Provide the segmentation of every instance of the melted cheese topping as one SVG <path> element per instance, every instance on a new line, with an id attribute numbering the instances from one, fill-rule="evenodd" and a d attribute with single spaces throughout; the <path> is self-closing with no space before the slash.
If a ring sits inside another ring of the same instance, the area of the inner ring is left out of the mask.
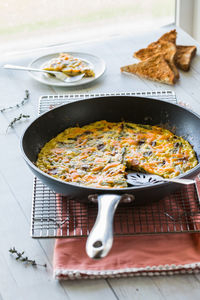
<path id="1" fill-rule="evenodd" d="M 86 74 L 83 76 L 87 77 L 91 77 L 95 76 L 94 72 L 87 62 L 78 58 L 73 57 L 73 56 L 66 53 L 61 53 L 58 58 L 54 58 L 47 63 L 43 68 L 44 70 L 53 71 L 58 71 L 62 72 L 66 75 L 71 76 L 75 76 L 81 74 Z"/>
<path id="2" fill-rule="evenodd" d="M 130 169 L 158 175 L 168 178 L 172 178 L 193 168 L 198 164 L 195 153 L 191 145 L 181 137 L 176 136 L 168 130 L 162 128 L 157 126 L 144 125 L 125 122 L 112 123 L 103 120 L 81 127 L 68 128 L 50 141 L 43 147 L 38 156 L 36 164 L 41 170 L 54 177 L 66 181 L 93 187 L 104 188 L 122 188 L 127 187 L 126 176 L 126 170 Z"/>

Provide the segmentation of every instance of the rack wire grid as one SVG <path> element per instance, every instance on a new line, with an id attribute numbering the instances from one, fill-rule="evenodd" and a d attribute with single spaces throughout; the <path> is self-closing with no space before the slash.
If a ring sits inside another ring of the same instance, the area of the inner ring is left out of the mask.
<path id="1" fill-rule="evenodd" d="M 176 103 L 177 103 L 177 101 L 176 96 L 174 92 L 169 90 L 164 90 L 160 91 L 143 91 L 129 92 L 107 93 L 82 94 L 75 94 L 53 95 L 45 95 L 40 97 L 39 102 L 39 114 L 41 114 L 57 106 L 75 101 L 96 97 L 115 96 L 133 96 L 142 97 L 153 98 L 171 102 Z"/>
<path id="2" fill-rule="evenodd" d="M 119 205 L 116 211 L 114 221 L 114 235 L 129 235 L 150 234 L 173 233 L 189 233 L 200 232 L 200 211 L 199 194 L 196 184 L 183 188 L 159 201 L 140 207 L 135 207 L 133 203 Z M 98 209 L 96 204 L 90 203 L 83 203 L 58 195 L 46 186 L 38 179 L 34 178 L 32 206 L 31 231 L 31 237 L 36 238 L 85 237 L 89 235 L 96 219 Z M 151 91 L 127 93 L 111 93 L 89 94 L 74 94 L 41 96 L 39 103 L 39 115 L 52 108 L 63 104 L 82 99 L 95 97 L 120 95 L 144 97 L 154 98 L 177 103 L 175 92 L 168 91 Z"/>

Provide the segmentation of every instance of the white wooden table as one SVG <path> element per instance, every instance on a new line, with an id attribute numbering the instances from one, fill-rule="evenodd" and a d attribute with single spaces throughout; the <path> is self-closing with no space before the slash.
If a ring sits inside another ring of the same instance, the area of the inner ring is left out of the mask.
<path id="1" fill-rule="evenodd" d="M 200 115 L 200 46 L 189 36 L 177 27 L 178 35 L 177 44 L 197 45 L 198 52 L 192 63 L 191 69 L 188 73 L 180 72 L 180 81 L 173 87 L 141 79 L 135 76 L 127 76 L 120 73 L 120 66 L 128 64 L 133 62 L 132 53 L 137 50 L 156 40 L 165 32 L 172 28 L 163 28 L 156 31 L 143 33 L 139 35 L 115 36 L 105 40 L 98 40 L 79 43 L 60 45 L 43 49 L 39 49 L 16 55 L 8 55 L 1 58 L 0 65 L 7 63 L 11 64 L 26 65 L 37 57 L 50 53 L 64 51 L 78 51 L 92 53 L 101 57 L 105 60 L 107 68 L 103 77 L 88 86 L 78 87 L 72 89 L 47 86 L 35 81 L 25 72 L 21 72 L 0 70 L 0 89 L 1 93 L 0 106 L 14 105 L 22 100 L 26 89 L 30 90 L 30 101 L 19 109 L 14 109 L 0 114 L 0 143 L 1 147 L 0 164 L 0 252 L 0 300 L 17 299 L 50 299 L 96 299 L 171 299 L 200 299 L 200 275 L 186 275 L 147 277 L 138 277 L 122 279 L 96 280 L 87 280 L 58 282 L 52 278 L 52 261 L 54 240 L 33 240 L 30 236 L 30 230 L 32 195 L 33 176 L 23 160 L 19 146 L 19 140 L 22 133 L 30 121 L 34 119 L 37 115 L 38 100 L 41 95 L 79 93 L 118 92 L 126 92 L 169 89 L 175 91 L 178 100 L 187 103 Z M 14 246 L 20 250 L 24 250 L 28 256 L 42 263 L 47 263 L 47 269 L 40 268 L 26 267 L 21 263 L 17 262 L 8 252 L 9 248 Z M 5 134 L 8 124 L 13 118 L 18 116 L 21 112 L 31 116 L 30 120 L 18 122 L 14 128 L 9 130 Z"/>

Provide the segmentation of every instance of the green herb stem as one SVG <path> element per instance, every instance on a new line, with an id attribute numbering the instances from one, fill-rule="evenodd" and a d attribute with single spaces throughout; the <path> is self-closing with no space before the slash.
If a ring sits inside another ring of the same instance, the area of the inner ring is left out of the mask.
<path id="1" fill-rule="evenodd" d="M 9 124 L 6 131 L 7 132 L 9 128 L 13 128 L 16 122 L 17 122 L 24 118 L 28 118 L 31 116 L 29 115 L 25 115 L 21 113 L 19 116 L 14 118 Z"/>
<path id="2" fill-rule="evenodd" d="M 39 264 L 35 262 L 37 261 L 28 258 L 27 256 L 24 256 L 25 251 L 24 253 L 24 251 L 20 252 L 18 252 L 15 248 L 15 247 L 11 248 L 10 247 L 9 251 L 11 254 L 17 256 L 14 258 L 18 261 L 24 262 L 25 263 L 36 267 L 38 266 L 45 267 L 46 269 L 47 265 L 48 264 Z"/>
<path id="3" fill-rule="evenodd" d="M 6 107 L 1 109 L 0 110 L 1 113 L 5 112 L 6 110 L 10 110 L 16 108 L 18 108 L 22 106 L 27 103 L 28 99 L 29 101 L 30 92 L 27 90 L 25 90 L 25 96 L 23 100 L 19 103 L 13 106 Z"/>

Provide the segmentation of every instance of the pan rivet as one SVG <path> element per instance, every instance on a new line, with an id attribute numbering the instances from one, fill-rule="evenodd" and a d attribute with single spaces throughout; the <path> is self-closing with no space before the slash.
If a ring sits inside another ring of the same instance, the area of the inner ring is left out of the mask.
<path id="1" fill-rule="evenodd" d="M 93 194 L 88 196 L 88 200 L 95 203 L 97 202 L 98 196 L 97 194 Z"/>
<path id="2" fill-rule="evenodd" d="M 135 196 L 131 194 L 124 194 L 122 197 L 122 202 L 127 203 L 133 202 L 135 200 Z"/>

